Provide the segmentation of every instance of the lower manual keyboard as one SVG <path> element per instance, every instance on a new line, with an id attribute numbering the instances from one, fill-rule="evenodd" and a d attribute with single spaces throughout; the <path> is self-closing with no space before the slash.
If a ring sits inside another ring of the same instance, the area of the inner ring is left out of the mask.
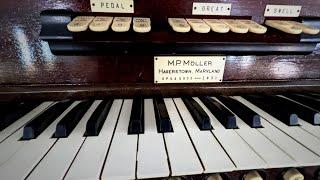
<path id="1" fill-rule="evenodd" d="M 271 115 L 270 110 L 281 111 L 281 109 L 270 108 L 266 111 L 245 97 L 236 96 L 232 97 L 188 97 L 187 102 L 185 98 L 144 99 L 141 100 L 141 108 L 133 107 L 135 99 L 112 99 L 89 101 L 81 101 L 69 102 L 66 107 L 56 110 L 57 102 L 44 102 L 25 114 L 10 122 L 0 133 L 0 169 L 1 179 L 135 179 L 139 179 L 217 173 L 245 170 L 312 166 L 320 166 L 320 126 L 314 125 L 311 120 L 298 117 L 298 126 L 292 126 Z M 313 100 L 319 102 L 314 96 L 310 96 L 307 105 L 297 99 L 290 101 L 290 96 L 286 96 L 294 108 L 298 104 L 313 112 L 320 113 L 308 105 Z M 62 122 L 67 123 L 69 130 L 65 136 L 55 136 Z M 33 138 L 23 138 L 24 132 L 36 130 L 41 131 Z M 259 126 L 252 126 L 252 113 Z M 228 128 L 227 121 L 232 117 L 232 128 Z M 211 108 L 218 107 L 225 112 L 219 113 Z M 134 127 L 138 125 L 140 131 L 131 131 Z M 9 117 L 12 110 L 2 116 Z M 47 115 L 55 118 L 49 122 Z M 284 98 L 281 96 L 274 96 L 273 98 Z M 58 113 L 53 117 L 52 112 Z M 228 103 L 223 103 L 228 99 Z"/>

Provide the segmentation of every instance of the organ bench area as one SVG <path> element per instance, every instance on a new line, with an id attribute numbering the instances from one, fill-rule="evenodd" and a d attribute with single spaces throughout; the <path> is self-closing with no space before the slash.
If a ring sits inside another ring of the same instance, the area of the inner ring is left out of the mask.
<path id="1" fill-rule="evenodd" d="M 169 179 L 203 179 L 210 180 L 242 178 L 246 180 L 278 179 L 293 180 L 304 179 L 304 166 L 314 166 L 312 173 L 307 175 L 306 179 L 319 179 L 320 151 L 320 94 L 289 94 L 287 95 L 261 95 L 198 97 L 164 98 L 160 97 L 148 98 L 136 97 L 132 99 L 114 99 L 47 102 L 24 102 L 8 104 L 1 104 L 0 149 L 0 173 L 2 179 L 124 179 L 142 179 L 175 176 Z M 193 177 L 194 174 L 204 174 L 200 177 Z M 235 170 L 238 174 L 231 172 Z"/>

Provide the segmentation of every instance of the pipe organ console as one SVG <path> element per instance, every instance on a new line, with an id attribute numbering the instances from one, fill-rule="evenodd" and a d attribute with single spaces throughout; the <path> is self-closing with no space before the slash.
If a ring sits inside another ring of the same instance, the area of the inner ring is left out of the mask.
<path id="1" fill-rule="evenodd" d="M 320 1 L 308 0 L 237 0 L 193 0 L 91 0 L 85 1 L 34 0 L 30 1 L 6 1 L 0 3 L 1 19 L 0 48 L 0 179 L 12 180 L 63 179 L 73 180 L 88 179 L 120 179 L 221 180 L 235 179 L 254 180 L 281 179 L 285 180 L 320 179 L 320 10 Z"/>

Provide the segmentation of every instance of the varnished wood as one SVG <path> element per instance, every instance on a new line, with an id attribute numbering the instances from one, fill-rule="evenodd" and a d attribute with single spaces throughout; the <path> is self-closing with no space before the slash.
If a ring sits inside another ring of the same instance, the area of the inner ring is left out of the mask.
<path id="1" fill-rule="evenodd" d="M 251 94 L 263 93 L 272 94 L 283 94 L 291 92 L 295 93 L 310 92 L 320 92 L 320 86 L 317 80 L 304 80 L 302 81 L 294 81 L 250 82 L 230 82 L 222 83 L 200 84 L 171 84 L 155 85 L 152 83 L 119 83 L 97 84 L 93 83 L 84 85 L 74 85 L 76 84 L 69 85 L 55 84 L 8 86 L 0 87 L 0 101 L 18 101 L 23 99 L 28 100 L 44 100 L 85 99 L 100 99 L 109 97 L 114 98 L 130 98 L 138 96 L 151 97 L 157 96 L 172 97 L 180 97 L 184 95 L 194 96 L 207 95 L 228 95 Z"/>
<path id="2" fill-rule="evenodd" d="M 194 95 L 213 95 L 222 94 L 226 95 L 266 93 L 273 94 L 295 92 L 320 92 L 320 45 L 311 55 L 298 55 L 228 56 L 224 74 L 223 83 L 197 84 L 169 84 L 157 85 L 153 83 L 153 55 L 136 55 L 130 56 L 121 54 L 112 56 L 56 56 L 51 53 L 47 43 L 40 40 L 39 35 L 41 27 L 40 22 L 40 12 L 49 9 L 71 9 L 77 12 L 90 12 L 89 0 L 46 0 L 20 1 L 14 0 L 12 1 L 0 1 L 1 23 L 0 38 L 0 101 L 4 102 L 24 100 L 53 100 L 76 99 L 100 99 L 106 97 L 123 97 L 143 96 L 148 97 L 156 95 L 170 96 Z M 315 17 L 320 18 L 320 0 L 228 0 L 224 1 L 202 0 L 196 2 L 217 2 L 232 3 L 231 17 L 240 16 L 247 19 L 252 19 L 259 23 L 264 23 L 263 13 L 266 4 L 281 4 L 302 5 L 301 17 Z M 150 17 L 155 26 L 162 27 L 169 17 L 192 17 L 192 1 L 188 0 L 135 0 L 135 11 L 134 16 L 143 16 Z M 275 179 L 284 169 L 270 169 L 264 171 L 267 175 L 266 179 Z M 292 42 L 298 39 L 276 34 L 275 37 L 265 40 L 271 42 L 281 37 L 283 41 Z M 311 179 L 314 172 L 318 167 L 303 168 L 306 179 Z M 227 174 L 233 179 L 240 179 L 246 171 L 235 171 Z M 250 41 L 258 35 L 253 35 L 242 39 Z M 193 176 L 192 179 L 203 179 L 206 175 Z M 190 37 L 181 35 L 181 41 Z M 224 38 L 239 38 L 234 34 L 233 37 L 220 37 Z M 196 16 L 200 18 L 210 18 L 206 16 Z M 89 38 L 100 38 L 93 35 Z"/>
<path id="3" fill-rule="evenodd" d="M 95 83 L 149 83 L 153 83 L 153 56 L 60 56 L 46 55 L 51 57 L 45 57 L 41 55 L 49 52 L 44 49 L 40 48 L 36 52 L 39 57 L 34 56 L 35 59 L 7 59 L 1 60 L 0 69 L 1 69 L 0 78 L 0 84 L 4 85 L 61 84 L 73 84 L 77 85 Z M 223 80 L 231 82 L 270 81 L 285 80 L 314 79 L 320 79 L 320 65 L 318 55 L 310 55 L 306 56 L 228 56 Z"/>
<path id="4" fill-rule="evenodd" d="M 201 92 L 210 94 L 219 93 L 265 92 L 265 88 L 249 88 L 245 87 L 253 82 L 257 85 L 269 84 L 273 92 L 286 90 L 289 92 L 298 90 L 319 92 L 317 88 L 320 84 L 320 52 L 319 48 L 311 55 L 300 55 L 228 56 L 224 76 L 224 84 L 200 84 L 182 85 L 178 84 L 160 85 L 153 85 L 153 56 L 134 55 L 130 56 L 121 55 L 117 56 L 56 56 L 51 54 L 47 43 L 39 39 L 40 28 L 40 12 L 47 9 L 69 9 L 80 12 L 89 12 L 89 1 L 68 0 L 64 1 L 34 0 L 36 1 L 0 1 L 0 11 L 4 14 L 0 20 L 1 25 L 0 38 L 0 85 L 1 99 L 5 100 L 20 98 L 28 98 L 57 99 L 72 97 L 77 98 L 97 97 L 112 93 L 127 96 L 132 95 L 138 92 L 149 95 L 156 89 L 162 86 L 164 94 L 172 95 L 197 93 L 201 88 Z M 267 1 L 243 0 L 238 1 L 232 0 L 223 2 L 233 2 L 231 16 L 241 16 L 254 19 L 262 24 L 265 4 L 288 4 L 303 5 L 301 16 L 306 17 L 320 17 L 319 5 L 320 1 L 306 0 L 308 1 L 296 0 Z M 160 26 L 167 17 L 191 17 L 192 1 L 184 0 L 164 1 L 135 0 L 135 15 L 143 15 L 152 18 L 152 22 L 158 22 Z M 279 81 L 290 86 L 278 86 Z M 206 0 L 202 2 L 217 2 L 212 0 Z M 40 93 L 43 87 L 47 93 Z M 304 88 L 298 88 L 300 84 Z M 57 87 L 61 87 L 58 92 Z M 278 89 L 274 87 L 282 87 Z"/>

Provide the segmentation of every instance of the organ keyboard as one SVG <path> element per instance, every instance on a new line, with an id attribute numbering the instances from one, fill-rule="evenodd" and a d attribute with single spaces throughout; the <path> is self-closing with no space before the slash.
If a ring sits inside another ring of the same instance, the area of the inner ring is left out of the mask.
<path id="1" fill-rule="evenodd" d="M 274 168 L 280 169 L 289 167 L 320 166 L 320 125 L 313 123 L 320 120 L 319 107 L 310 107 L 302 102 L 307 100 L 316 104 L 320 99 L 308 95 L 294 94 L 289 95 L 267 96 L 263 95 L 245 96 L 235 96 L 164 98 L 154 98 L 116 99 L 50 102 L 36 103 L 19 103 L 8 111 L 1 109 L 2 119 L 12 119 L 6 122 L 0 132 L 0 173 L 2 178 L 7 179 L 133 179 L 139 179 L 200 174 L 226 173 L 219 179 L 228 179 L 228 172 L 254 169 L 258 170 L 247 173 L 243 179 L 263 179 L 259 174 L 264 173 L 265 178 L 275 177 L 261 169 Z M 280 101 L 286 104 L 285 108 L 290 112 L 297 114 L 295 125 L 286 123 L 292 120 L 292 116 L 277 116 L 283 112 L 281 108 L 274 106 L 273 102 Z M 303 172 L 296 169 L 285 170 L 277 173 L 285 179 L 290 179 L 289 176 L 296 176 L 303 180 Z M 299 97 L 298 101 L 289 97 Z M 307 113 L 300 114 L 301 110 Z M 22 112 L 15 116 L 16 112 Z"/>
<path id="2" fill-rule="evenodd" d="M 168 1 L 132 0 L 116 0 L 64 1 L 48 0 L 16 1 L 1 1 L 0 62 L 0 179 L 75 179 L 148 179 L 215 180 L 240 179 L 250 180 L 289 179 L 320 179 L 320 94 L 320 45 L 320 20 L 319 1 L 307 0 L 302 1 L 244 0 L 218 2 L 214 0 L 172 0 Z"/>

